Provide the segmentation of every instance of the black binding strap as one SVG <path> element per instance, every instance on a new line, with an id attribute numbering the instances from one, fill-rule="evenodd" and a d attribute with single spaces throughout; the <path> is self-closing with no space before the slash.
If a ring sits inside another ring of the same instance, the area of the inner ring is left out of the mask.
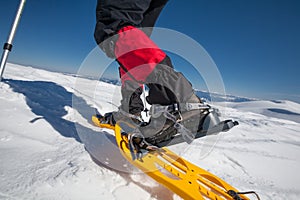
<path id="1" fill-rule="evenodd" d="M 256 192 L 254 191 L 241 192 L 237 192 L 233 190 L 230 190 L 226 192 L 235 200 L 244 200 L 238 195 L 242 194 L 240 195 L 249 194 L 254 194 L 258 200 L 260 200 L 260 198 Z"/>

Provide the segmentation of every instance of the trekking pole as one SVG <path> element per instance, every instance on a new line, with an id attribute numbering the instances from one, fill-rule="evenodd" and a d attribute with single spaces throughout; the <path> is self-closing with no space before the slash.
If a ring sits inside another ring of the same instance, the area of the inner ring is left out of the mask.
<path id="1" fill-rule="evenodd" d="M 21 0 L 20 3 L 14 22 L 12 26 L 11 31 L 8 38 L 6 43 L 5 43 L 3 47 L 3 51 L 1 59 L 0 72 L 0 81 L 2 81 L 2 78 L 4 71 L 6 63 L 9 53 L 12 49 L 12 42 L 18 25 L 26 0 Z"/>

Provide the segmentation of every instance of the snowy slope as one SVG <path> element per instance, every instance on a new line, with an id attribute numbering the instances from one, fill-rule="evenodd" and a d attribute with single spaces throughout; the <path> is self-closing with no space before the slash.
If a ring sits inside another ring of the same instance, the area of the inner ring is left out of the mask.
<path id="1" fill-rule="evenodd" d="M 111 131 L 91 126 L 90 118 L 96 108 L 102 113 L 116 109 L 120 99 L 119 87 L 106 83 L 13 64 L 8 64 L 5 74 L 5 80 L 0 85 L 0 153 L 0 199 L 144 199 L 180 199 L 178 197 L 132 167 L 123 159 L 115 145 Z M 226 133 L 208 137 L 194 141 L 191 145 L 181 144 L 170 148 L 199 166 L 208 170 L 224 179 L 231 184 L 241 190 L 254 190 L 258 192 L 262 199 L 284 199 L 295 200 L 300 198 L 300 177 L 298 170 L 300 163 L 300 104 L 288 101 L 249 101 L 237 103 L 228 103 L 226 109 L 222 104 L 215 105 L 225 112 L 223 118 L 231 118 L 239 121 L 240 125 Z M 131 170 L 131 174 L 126 173 Z"/>

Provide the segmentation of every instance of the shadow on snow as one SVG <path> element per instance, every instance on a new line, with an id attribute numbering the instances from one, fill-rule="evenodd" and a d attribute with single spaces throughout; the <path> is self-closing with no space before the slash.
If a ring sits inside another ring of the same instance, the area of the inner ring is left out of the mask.
<path id="1" fill-rule="evenodd" d="M 46 120 L 55 130 L 65 137 L 71 137 L 75 139 L 79 142 L 82 141 L 77 133 L 75 123 L 69 121 L 63 118 L 67 113 L 65 106 L 72 107 L 72 96 L 73 94 L 69 92 L 64 88 L 52 82 L 38 81 L 7 80 L 5 82 L 9 84 L 13 91 L 25 95 L 27 105 L 28 105 L 33 113 L 38 116 L 30 121 L 30 123 L 34 123 L 39 120 L 42 119 Z"/>
<path id="2" fill-rule="evenodd" d="M 55 83 L 46 81 L 34 81 L 14 80 L 8 79 L 4 81 L 13 89 L 13 91 L 24 95 L 27 104 L 31 110 L 37 117 L 31 120 L 30 123 L 36 123 L 38 120 L 43 119 L 47 121 L 55 130 L 63 136 L 69 138 L 74 138 L 76 141 L 84 144 L 86 149 L 91 155 L 92 157 L 100 162 L 109 164 L 111 157 L 118 162 L 118 165 L 123 164 L 121 160 L 125 160 L 120 154 L 115 142 L 114 136 L 106 132 L 101 131 L 97 132 L 80 124 L 81 123 L 65 120 L 64 116 L 68 114 L 66 107 L 73 107 L 75 103 L 75 108 L 83 118 L 87 119 L 91 125 L 91 116 L 95 113 L 95 109 L 86 103 L 84 99 L 68 91 L 63 87 Z"/>
<path id="3" fill-rule="evenodd" d="M 158 186 L 154 187 L 148 187 L 132 179 L 130 175 L 133 171 L 137 172 L 137 170 L 121 155 L 117 146 L 114 136 L 104 131 L 97 132 L 78 123 L 69 121 L 63 118 L 68 113 L 65 107 L 72 107 L 77 110 L 82 117 L 88 120 L 91 125 L 91 116 L 95 113 L 95 109 L 86 103 L 84 99 L 68 91 L 63 87 L 53 82 L 41 81 L 30 81 L 5 79 L 5 81 L 13 90 L 13 91 L 24 95 L 26 99 L 27 104 L 31 110 L 37 117 L 31 120 L 30 123 L 36 123 L 38 120 L 43 119 L 47 121 L 52 127 L 64 137 L 73 138 L 77 141 L 84 144 L 93 161 L 100 166 L 116 171 L 129 182 L 133 182 L 150 193 L 153 196 L 165 199 L 172 199 L 172 195 L 173 193 L 163 187 Z"/>

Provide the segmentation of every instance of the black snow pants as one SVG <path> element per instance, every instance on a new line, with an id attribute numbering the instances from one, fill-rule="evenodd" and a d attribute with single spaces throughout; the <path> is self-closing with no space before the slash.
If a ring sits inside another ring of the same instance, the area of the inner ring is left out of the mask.
<path id="1" fill-rule="evenodd" d="M 180 73 L 174 70 L 170 59 L 150 38 L 152 29 L 142 29 L 145 27 L 153 27 L 160 13 L 166 4 L 168 0 L 98 0 L 96 11 L 96 19 L 97 21 L 94 34 L 95 40 L 100 47 L 108 56 L 116 59 L 120 65 L 119 70 L 122 82 L 122 97 L 121 108 L 125 111 L 134 114 L 140 113 L 144 108 L 142 101 L 140 98 L 142 91 L 142 84 L 148 85 L 149 91 L 147 99 L 148 103 L 153 104 L 168 105 L 178 103 L 185 103 L 194 95 L 191 83 Z"/>

